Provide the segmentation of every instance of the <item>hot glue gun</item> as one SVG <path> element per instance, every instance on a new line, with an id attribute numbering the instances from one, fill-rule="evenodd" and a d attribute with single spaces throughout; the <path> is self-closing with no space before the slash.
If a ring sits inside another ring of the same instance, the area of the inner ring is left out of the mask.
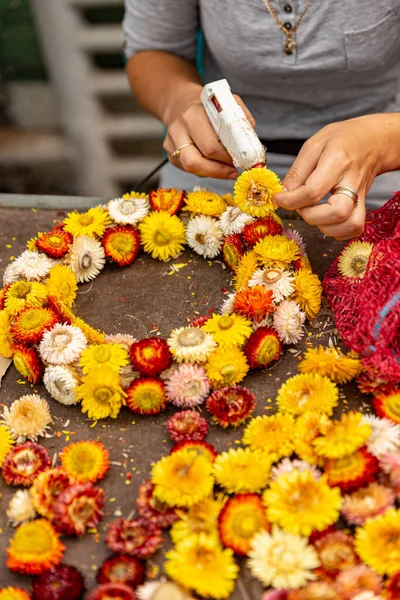
<path id="1" fill-rule="evenodd" d="M 231 89 L 226 79 L 222 79 L 205 85 L 201 94 L 201 99 L 210 122 L 216 134 L 223 145 L 232 158 L 235 167 L 246 170 L 256 167 L 263 167 L 266 163 L 266 150 L 263 146 L 241 107 L 236 101 L 232 94 Z"/>

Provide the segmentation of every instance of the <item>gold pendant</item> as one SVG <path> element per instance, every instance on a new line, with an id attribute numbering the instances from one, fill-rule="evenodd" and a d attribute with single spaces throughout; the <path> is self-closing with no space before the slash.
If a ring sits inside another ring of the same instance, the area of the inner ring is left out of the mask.
<path id="1" fill-rule="evenodd" d="M 286 40 L 284 50 L 285 54 L 289 55 L 293 54 L 294 51 L 296 47 L 296 42 L 292 39 L 292 34 L 288 33 L 286 35 Z"/>

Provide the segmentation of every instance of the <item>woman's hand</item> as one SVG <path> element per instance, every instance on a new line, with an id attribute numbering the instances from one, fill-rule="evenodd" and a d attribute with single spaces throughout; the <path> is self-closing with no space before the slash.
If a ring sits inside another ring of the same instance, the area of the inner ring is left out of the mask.
<path id="1" fill-rule="evenodd" d="M 305 143 L 282 183 L 288 191 L 276 194 L 275 200 L 278 205 L 289 210 L 297 210 L 304 220 L 318 227 L 325 235 L 342 240 L 360 235 L 363 231 L 366 212 L 365 205 L 365 197 L 375 177 L 384 172 L 397 169 L 399 160 L 390 142 L 400 135 L 400 114 L 380 114 L 360 117 L 326 126 Z M 330 196 L 327 203 L 319 203 L 335 186 L 351 187 L 358 195 L 357 203 L 347 195 L 336 193 Z M 394 144 L 399 152 L 399 141 Z"/>
<path id="2" fill-rule="evenodd" d="M 232 159 L 219 140 L 210 123 L 199 96 L 198 100 L 193 101 L 177 116 L 171 121 L 167 129 L 167 134 L 163 146 L 168 153 L 169 161 L 176 167 L 199 176 L 221 179 L 235 179 L 238 175 L 237 171 L 233 164 Z M 234 95 L 235 99 L 244 111 L 251 124 L 255 129 L 255 121 L 239 96 Z M 182 148 L 178 158 L 171 157 L 173 152 L 184 144 L 192 144 Z"/>

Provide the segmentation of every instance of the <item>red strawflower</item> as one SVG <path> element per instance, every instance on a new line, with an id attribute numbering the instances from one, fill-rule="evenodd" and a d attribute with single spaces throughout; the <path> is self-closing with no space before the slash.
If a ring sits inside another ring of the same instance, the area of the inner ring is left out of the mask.
<path id="1" fill-rule="evenodd" d="M 13 338 L 19 342 L 22 342 L 30 344 L 39 344 L 44 332 L 52 328 L 55 324 L 59 322 L 59 318 L 57 314 L 49 308 L 41 307 L 27 307 L 20 311 L 13 321 L 10 328 L 10 332 Z"/>
<path id="2" fill-rule="evenodd" d="M 171 454 L 183 449 L 187 449 L 196 450 L 198 455 L 205 456 L 209 461 L 213 463 L 218 453 L 212 445 L 206 442 L 202 441 L 183 441 L 174 445 L 171 450 Z"/>
<path id="3" fill-rule="evenodd" d="M 282 225 L 276 217 L 269 215 L 267 215 L 249 223 L 247 223 L 242 231 L 242 235 L 246 243 L 251 247 L 252 247 L 259 241 L 268 235 L 276 235 L 281 233 L 283 229 Z"/>
<path id="4" fill-rule="evenodd" d="M 153 555 L 163 542 L 160 527 L 143 519 L 128 520 L 120 518 L 111 523 L 105 540 L 108 548 L 114 552 L 126 554 L 141 559 L 146 559 Z"/>
<path id="5" fill-rule="evenodd" d="M 227 428 L 229 425 L 236 426 L 245 421 L 254 411 L 256 404 L 255 396 L 251 391 L 244 387 L 236 386 L 222 388 L 213 392 L 206 401 L 206 409 L 212 416 L 213 421 L 224 428 Z"/>
<path id="6" fill-rule="evenodd" d="M 75 483 L 60 493 L 55 502 L 54 507 L 54 516 L 53 520 L 59 530 L 69 535 L 83 535 L 87 528 L 95 528 L 98 524 L 103 516 L 104 498 L 104 492 L 101 488 L 95 487 L 91 481 L 84 483 Z"/>
<path id="7" fill-rule="evenodd" d="M 400 424 L 400 387 L 398 386 L 394 387 L 386 393 L 381 393 L 375 396 L 372 403 L 374 409 L 376 413 L 379 417 L 386 418 L 390 419 L 396 423 Z"/>
<path id="8" fill-rule="evenodd" d="M 199 441 L 205 438 L 208 432 L 208 426 L 207 422 L 197 411 L 191 410 L 185 410 L 174 414 L 168 419 L 166 425 L 169 436 L 175 442 L 190 441 L 188 440 Z"/>
<path id="9" fill-rule="evenodd" d="M 51 521 L 54 517 L 54 506 L 57 499 L 61 493 L 74 483 L 72 479 L 64 472 L 58 468 L 52 468 L 42 472 L 36 477 L 32 485 L 31 492 L 32 500 L 35 508 L 38 513 Z"/>
<path id="10" fill-rule="evenodd" d="M 259 369 L 268 367 L 271 363 L 275 361 L 280 357 L 282 350 L 282 345 L 276 331 L 269 327 L 260 327 L 252 333 L 243 350 L 252 369 Z"/>
<path id="11" fill-rule="evenodd" d="M 390 600 L 400 600 L 400 571 L 394 575 L 387 580 L 385 588 L 387 598 Z"/>
<path id="12" fill-rule="evenodd" d="M 223 243 L 222 250 L 222 256 L 225 263 L 231 271 L 237 272 L 236 271 L 241 258 L 244 254 L 245 250 L 244 249 L 242 237 L 238 234 L 233 234 L 226 237 Z"/>
<path id="13" fill-rule="evenodd" d="M 270 530 L 270 526 L 265 515 L 265 508 L 261 497 L 257 494 L 247 493 L 249 494 L 238 494 L 230 498 L 226 503 L 219 514 L 218 523 L 218 527 L 220 538 L 224 546 L 232 549 L 236 554 L 243 555 L 247 555 L 251 547 L 251 542 L 254 536 L 261 530 Z"/>
<path id="14" fill-rule="evenodd" d="M 60 258 L 66 255 L 73 241 L 73 236 L 62 228 L 60 227 L 55 227 L 50 231 L 39 235 L 36 241 L 36 247 L 52 258 Z"/>
<path id="15" fill-rule="evenodd" d="M 0 310 L 3 310 L 5 306 L 5 301 L 7 292 L 10 287 L 11 284 L 7 284 L 1 289 L 0 290 Z"/>
<path id="16" fill-rule="evenodd" d="M 153 482 L 149 479 L 141 484 L 139 487 L 138 494 L 136 501 L 136 505 L 139 516 L 143 519 L 156 525 L 162 529 L 170 527 L 178 518 L 175 509 L 170 507 L 166 504 L 162 503 L 153 496 L 154 486 Z"/>
<path id="17" fill-rule="evenodd" d="M 121 267 L 127 266 L 133 263 L 137 256 L 140 250 L 140 236 L 138 230 L 132 226 L 128 225 L 117 225 L 117 226 L 106 229 L 101 242 L 104 248 L 106 257 L 117 263 Z"/>
<path id="18" fill-rule="evenodd" d="M 234 301 L 234 312 L 250 319 L 253 319 L 258 322 L 263 320 L 269 313 L 274 312 L 275 308 L 273 301 L 273 294 L 271 290 L 266 290 L 262 285 L 257 285 L 250 288 L 247 287 L 237 292 Z"/>
<path id="19" fill-rule="evenodd" d="M 171 366 L 172 360 L 172 356 L 167 343 L 163 338 L 151 337 L 139 341 L 132 344 L 130 348 L 130 355 L 134 368 L 143 375 L 154 377 Z"/>
<path id="20" fill-rule="evenodd" d="M 379 372 L 375 371 L 364 371 L 356 378 L 356 384 L 358 388 L 362 393 L 366 394 L 377 395 L 386 394 L 393 390 L 393 384 L 389 383 L 383 379 L 381 379 Z"/>
<path id="21" fill-rule="evenodd" d="M 39 473 L 51 467 L 51 459 L 47 450 L 42 446 L 33 442 L 28 441 L 24 443 L 16 445 L 7 455 L 2 467 L 2 474 L 5 481 L 8 485 L 19 486 L 21 485 L 27 487 L 31 486 L 34 480 Z"/>
<path id="22" fill-rule="evenodd" d="M 159 189 L 150 191 L 149 200 L 152 209 L 156 211 L 167 211 L 170 215 L 174 215 L 179 212 L 183 205 L 186 192 L 173 188 L 169 189 L 163 188 L 157 188 Z"/>
<path id="23" fill-rule="evenodd" d="M 314 545 L 316 541 L 322 538 L 328 534 L 332 533 L 336 531 L 336 529 L 335 525 L 331 525 L 322 531 L 315 530 L 310 534 L 309 539 L 309 543 Z"/>
<path id="24" fill-rule="evenodd" d="M 165 386 L 164 382 L 157 378 L 143 377 L 134 380 L 126 390 L 126 404 L 132 411 L 139 414 L 152 415 L 157 414 L 166 407 L 167 399 L 165 392 Z"/>
<path id="25" fill-rule="evenodd" d="M 100 568 L 97 575 L 97 580 L 99 584 L 112 583 L 122 583 L 134 589 L 138 586 L 144 583 L 146 574 L 146 567 L 144 563 L 133 557 L 123 554 L 118 554 L 105 560 L 103 564 Z"/>
<path id="26" fill-rule="evenodd" d="M 328 478 L 329 485 L 333 487 L 338 486 L 342 492 L 350 492 L 373 482 L 379 469 L 379 464 L 377 458 L 370 454 L 364 447 L 351 454 L 339 459 L 327 459 L 324 465 L 324 471 Z"/>
<path id="27" fill-rule="evenodd" d="M 206 316 L 197 317 L 192 320 L 189 324 L 190 327 L 202 327 L 211 317 L 211 315 L 204 315 Z"/>
<path id="28" fill-rule="evenodd" d="M 88 596 L 86 600 L 111 600 L 115 597 L 115 600 L 138 600 L 137 596 L 133 590 L 128 586 L 124 584 L 120 583 L 105 583 L 92 590 Z"/>
<path id="29" fill-rule="evenodd" d="M 41 381 L 44 371 L 44 367 L 37 351 L 33 348 L 28 348 L 22 344 L 16 343 L 12 345 L 13 357 L 13 362 L 15 367 L 21 375 L 27 378 L 28 382 L 34 385 Z"/>
<path id="30" fill-rule="evenodd" d="M 43 573 L 33 581 L 32 600 L 81 600 L 84 592 L 84 580 L 82 575 L 75 567 L 64 564 L 60 564 Z"/>

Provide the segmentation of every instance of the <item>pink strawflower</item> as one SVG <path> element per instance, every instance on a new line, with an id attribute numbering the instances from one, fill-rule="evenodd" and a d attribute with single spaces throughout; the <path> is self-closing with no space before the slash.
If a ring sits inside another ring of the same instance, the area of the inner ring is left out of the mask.
<path id="1" fill-rule="evenodd" d="M 210 383 L 202 366 L 183 363 L 175 370 L 165 382 L 166 388 L 166 394 L 169 400 L 175 405 L 180 407 L 191 408 L 199 405 L 205 400 L 209 393 L 210 387 Z"/>
<path id="2" fill-rule="evenodd" d="M 299 248 L 302 255 L 304 255 L 306 251 L 306 246 L 303 238 L 299 232 L 297 230 L 293 229 L 289 229 L 282 231 L 282 235 L 284 235 L 287 239 L 292 240 L 297 244 Z"/>
<path id="3" fill-rule="evenodd" d="M 390 475 L 390 480 L 394 486 L 400 486 L 400 450 L 397 451 L 390 453 L 385 454 L 380 457 L 379 462 L 381 469 L 386 473 Z"/>
<path id="4" fill-rule="evenodd" d="M 208 425 L 206 420 L 197 412 L 193 410 L 185 410 L 174 414 L 169 418 L 166 424 L 167 430 L 170 437 L 173 441 L 177 443 L 185 441 L 200 441 L 204 439 L 208 432 Z"/>
<path id="5" fill-rule="evenodd" d="M 396 498 L 394 492 L 389 488 L 374 482 L 365 487 L 359 489 L 352 493 L 343 497 L 343 502 L 341 511 L 344 517 L 349 524 L 362 525 L 368 517 L 375 517 L 384 512 L 389 508 L 393 506 Z"/>
<path id="6" fill-rule="evenodd" d="M 289 473 L 295 470 L 300 471 L 298 472 L 311 471 L 315 479 L 317 480 L 321 477 L 321 473 L 315 466 L 311 465 L 306 461 L 296 459 L 292 460 L 288 458 L 285 458 L 272 468 L 271 473 L 271 479 L 274 480 L 282 474 L 285 473 Z"/>

